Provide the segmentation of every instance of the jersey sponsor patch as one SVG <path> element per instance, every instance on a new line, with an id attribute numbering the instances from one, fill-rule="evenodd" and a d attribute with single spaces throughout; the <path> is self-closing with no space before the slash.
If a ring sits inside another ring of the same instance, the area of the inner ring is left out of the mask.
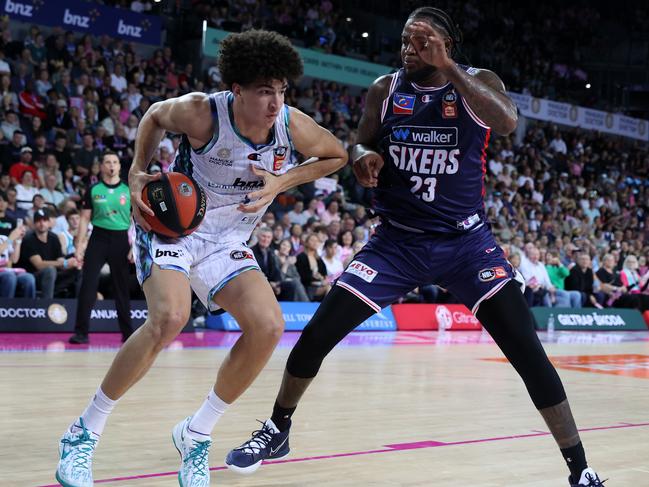
<path id="1" fill-rule="evenodd" d="M 458 114 L 457 105 L 457 96 L 454 90 L 450 90 L 443 95 L 442 102 L 442 114 L 443 118 L 447 119 L 452 118 L 457 118 Z"/>
<path id="2" fill-rule="evenodd" d="M 398 93 L 395 93 L 393 97 L 393 113 L 397 115 L 408 115 L 413 114 L 414 107 L 415 105 L 416 95 L 410 95 Z"/>
<path id="3" fill-rule="evenodd" d="M 230 253 L 230 258 L 233 260 L 240 260 L 249 259 L 254 260 L 254 258 L 252 254 L 248 251 L 242 250 L 235 250 Z"/>
<path id="4" fill-rule="evenodd" d="M 507 273 L 503 266 L 498 266 L 498 267 L 482 269 L 479 273 L 478 277 L 481 282 L 487 282 L 507 277 Z"/>
<path id="5" fill-rule="evenodd" d="M 273 168 L 274 171 L 279 171 L 282 167 L 287 155 L 288 147 L 284 146 L 280 146 L 275 148 L 273 152 L 274 157 Z"/>
<path id="6" fill-rule="evenodd" d="M 184 253 L 182 248 L 178 247 L 177 249 L 173 250 L 165 250 L 157 248 L 155 251 L 154 258 L 158 259 L 163 258 L 179 258 L 183 257 Z"/>
<path id="7" fill-rule="evenodd" d="M 369 283 L 373 281 L 378 274 L 379 273 L 367 265 L 359 261 L 352 261 L 349 265 L 345 271 L 346 272 L 357 276 Z"/>

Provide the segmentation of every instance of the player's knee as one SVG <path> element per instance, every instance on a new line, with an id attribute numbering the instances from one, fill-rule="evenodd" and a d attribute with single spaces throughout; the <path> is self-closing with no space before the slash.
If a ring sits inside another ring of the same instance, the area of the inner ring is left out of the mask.
<path id="1" fill-rule="evenodd" d="M 176 338 L 189 319 L 189 310 L 183 310 L 179 308 L 170 306 L 163 306 L 149 312 L 148 325 L 147 330 L 151 337 L 152 342 L 159 348 L 163 348 Z"/>
<path id="2" fill-rule="evenodd" d="M 264 343 L 270 343 L 274 344 L 278 342 L 284 331 L 285 323 L 280 309 L 276 310 L 269 310 L 262 313 L 262 315 L 255 318 L 255 323 L 245 329 L 243 333 L 248 333 L 252 335 L 255 340 Z"/>

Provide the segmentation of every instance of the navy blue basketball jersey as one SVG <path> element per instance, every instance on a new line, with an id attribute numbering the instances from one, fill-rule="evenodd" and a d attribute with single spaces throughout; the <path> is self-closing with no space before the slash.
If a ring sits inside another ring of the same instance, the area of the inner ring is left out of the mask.
<path id="1" fill-rule="evenodd" d="M 423 87 L 405 79 L 404 72 L 401 68 L 393 77 L 388 96 L 383 102 L 379 138 L 379 149 L 385 163 L 380 173 L 378 186 L 374 192 L 374 208 L 378 213 L 392 222 L 428 232 L 460 233 L 476 228 L 484 223 L 484 193 L 485 153 L 491 129 L 478 118 L 451 83 L 438 87 Z M 460 66 L 467 71 L 475 68 Z"/>

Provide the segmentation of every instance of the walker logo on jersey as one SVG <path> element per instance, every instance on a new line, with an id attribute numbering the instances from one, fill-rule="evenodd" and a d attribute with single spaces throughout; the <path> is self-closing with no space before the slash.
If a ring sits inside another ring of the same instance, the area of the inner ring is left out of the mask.
<path id="1" fill-rule="evenodd" d="M 265 183 L 263 180 L 251 181 L 247 181 L 240 179 L 242 178 L 238 178 L 233 182 L 232 187 L 235 189 L 242 189 L 246 190 L 251 189 L 256 189 L 264 187 Z"/>
<path id="2" fill-rule="evenodd" d="M 248 159 L 254 161 L 261 161 L 262 156 L 258 153 L 252 153 L 248 155 Z"/>
<path id="3" fill-rule="evenodd" d="M 230 258 L 233 260 L 240 260 L 249 259 L 254 260 L 253 256 L 250 252 L 242 250 L 235 250 L 230 253 Z"/>
<path id="4" fill-rule="evenodd" d="M 390 136 L 390 142 L 410 145 L 434 147 L 456 147 L 458 144 L 458 127 L 437 127 L 415 126 L 397 126 L 392 128 Z"/>
<path id="5" fill-rule="evenodd" d="M 507 273 L 503 266 L 492 268 L 487 268 L 480 271 L 478 277 L 481 282 L 487 282 L 491 281 L 495 279 L 499 279 L 507 277 Z"/>
<path id="6" fill-rule="evenodd" d="M 155 258 L 169 257 L 174 258 L 179 258 L 183 256 L 183 252 L 182 249 L 174 250 L 168 250 L 156 249 L 155 254 Z"/>
<path id="7" fill-rule="evenodd" d="M 286 158 L 288 150 L 288 147 L 284 146 L 281 146 L 274 149 L 274 155 L 273 170 L 278 171 L 280 170 Z"/>
<path id="8" fill-rule="evenodd" d="M 442 114 L 443 118 L 457 118 L 458 114 L 457 107 L 457 96 L 454 90 L 451 90 L 444 94 L 442 101 Z"/>
<path id="9" fill-rule="evenodd" d="M 379 273 L 375 270 L 363 263 L 358 261 L 354 261 L 349 264 L 345 272 L 355 275 L 359 277 L 367 282 L 372 282 Z"/>
<path id="10" fill-rule="evenodd" d="M 410 134 L 410 130 L 408 128 L 394 127 L 392 131 L 393 136 L 396 141 L 406 141 L 408 138 Z"/>
<path id="11" fill-rule="evenodd" d="M 397 115 L 409 115 L 413 113 L 416 97 L 415 95 L 410 95 L 395 93 L 393 97 L 393 113 Z"/>

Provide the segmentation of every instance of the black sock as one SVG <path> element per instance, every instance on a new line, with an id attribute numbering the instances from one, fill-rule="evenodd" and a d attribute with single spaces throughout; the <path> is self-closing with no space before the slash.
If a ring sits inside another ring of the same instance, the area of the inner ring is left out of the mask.
<path id="1" fill-rule="evenodd" d="M 291 421 L 291 416 L 295 411 L 297 407 L 289 408 L 284 408 L 280 406 L 277 402 L 275 402 L 271 419 L 275 425 L 280 431 L 284 431 L 290 427 Z"/>
<path id="2" fill-rule="evenodd" d="M 571 477 L 573 482 L 578 482 L 580 478 L 582 471 L 588 467 L 583 446 L 581 442 L 572 447 L 560 450 L 571 472 Z"/>

